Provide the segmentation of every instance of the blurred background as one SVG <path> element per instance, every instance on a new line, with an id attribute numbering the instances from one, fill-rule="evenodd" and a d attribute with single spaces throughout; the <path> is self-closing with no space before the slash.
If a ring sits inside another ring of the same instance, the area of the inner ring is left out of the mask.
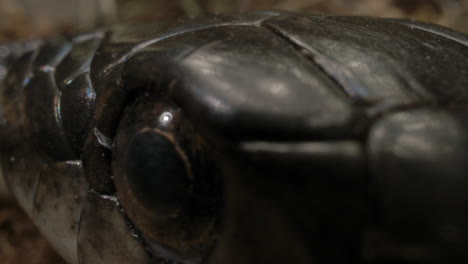
<path id="1" fill-rule="evenodd" d="M 51 35 L 57 32 L 92 29 L 93 27 L 116 23 L 134 23 L 165 19 L 173 19 L 184 16 L 195 16 L 205 12 L 215 13 L 231 11 L 241 11 L 257 9 L 273 9 L 304 10 L 314 12 L 357 15 L 368 15 L 372 16 L 413 18 L 418 20 L 436 23 L 463 31 L 468 32 L 468 0 L 0 0 L 0 42 Z"/>
<path id="2" fill-rule="evenodd" d="M 0 0 L 0 44 L 49 36 L 64 32 L 70 33 L 76 31 L 90 30 L 97 27 L 119 23 L 137 23 L 197 16 L 204 13 L 214 13 L 266 9 L 297 10 L 319 13 L 328 13 L 346 15 L 359 15 L 401 18 L 409 18 L 438 24 L 468 33 L 468 0 Z M 33 225 L 6 193 L 0 177 L 0 264 L 58 264 L 63 262 L 37 231 Z M 0 60 L 7 55 L 0 47 Z M 0 67 L 0 78 L 3 71 Z"/>

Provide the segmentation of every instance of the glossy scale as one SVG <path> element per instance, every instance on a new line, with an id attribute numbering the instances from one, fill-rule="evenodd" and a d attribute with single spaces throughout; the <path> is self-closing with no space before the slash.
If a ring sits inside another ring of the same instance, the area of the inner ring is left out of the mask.
<path id="1" fill-rule="evenodd" d="M 438 26 L 409 21 L 360 17 L 344 17 L 267 11 L 250 13 L 205 16 L 186 21 L 165 21 L 148 25 L 120 26 L 93 33 L 19 45 L 2 63 L 9 71 L 1 85 L 0 149 L 2 169 L 9 188 L 21 205 L 68 263 L 300 263 L 462 263 L 468 261 L 468 215 L 464 209 L 468 196 L 464 190 L 468 183 L 467 170 L 468 36 Z"/>

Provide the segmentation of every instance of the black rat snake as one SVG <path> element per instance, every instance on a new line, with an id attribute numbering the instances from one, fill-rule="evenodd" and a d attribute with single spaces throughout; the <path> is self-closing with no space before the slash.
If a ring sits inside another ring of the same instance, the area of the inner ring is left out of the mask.
<path id="1" fill-rule="evenodd" d="M 433 263 L 460 263 L 468 260 L 468 213 L 466 209 L 468 178 L 468 36 L 437 26 L 402 20 L 335 16 L 280 12 L 255 12 L 201 17 L 187 21 L 165 22 L 136 26 L 120 26 L 95 32 L 2 47 L 11 51 L 2 63 L 9 71 L 2 85 L 0 147 L 3 171 L 9 188 L 21 205 L 62 256 L 70 263 Z"/>

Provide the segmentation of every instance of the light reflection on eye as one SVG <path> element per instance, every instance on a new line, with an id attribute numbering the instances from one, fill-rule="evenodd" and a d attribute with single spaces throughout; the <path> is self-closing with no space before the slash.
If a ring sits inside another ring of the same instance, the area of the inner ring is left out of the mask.
<path id="1" fill-rule="evenodd" d="M 159 120 L 160 121 L 162 125 L 166 125 L 167 124 L 172 120 L 173 116 L 171 112 L 164 112 L 160 115 Z"/>

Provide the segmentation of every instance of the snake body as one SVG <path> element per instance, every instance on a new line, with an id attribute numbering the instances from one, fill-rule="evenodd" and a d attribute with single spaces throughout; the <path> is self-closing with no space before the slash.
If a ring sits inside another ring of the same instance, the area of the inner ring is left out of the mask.
<path id="1" fill-rule="evenodd" d="M 465 209 L 468 163 L 468 36 L 445 28 L 411 21 L 357 17 L 346 17 L 273 11 L 205 16 L 185 21 L 167 21 L 145 25 L 118 26 L 89 33 L 3 47 L 11 52 L 0 61 L 8 72 L 1 85 L 0 123 L 1 163 L 7 185 L 22 207 L 68 263 L 382 263 L 458 263 L 468 260 L 468 215 Z"/>

